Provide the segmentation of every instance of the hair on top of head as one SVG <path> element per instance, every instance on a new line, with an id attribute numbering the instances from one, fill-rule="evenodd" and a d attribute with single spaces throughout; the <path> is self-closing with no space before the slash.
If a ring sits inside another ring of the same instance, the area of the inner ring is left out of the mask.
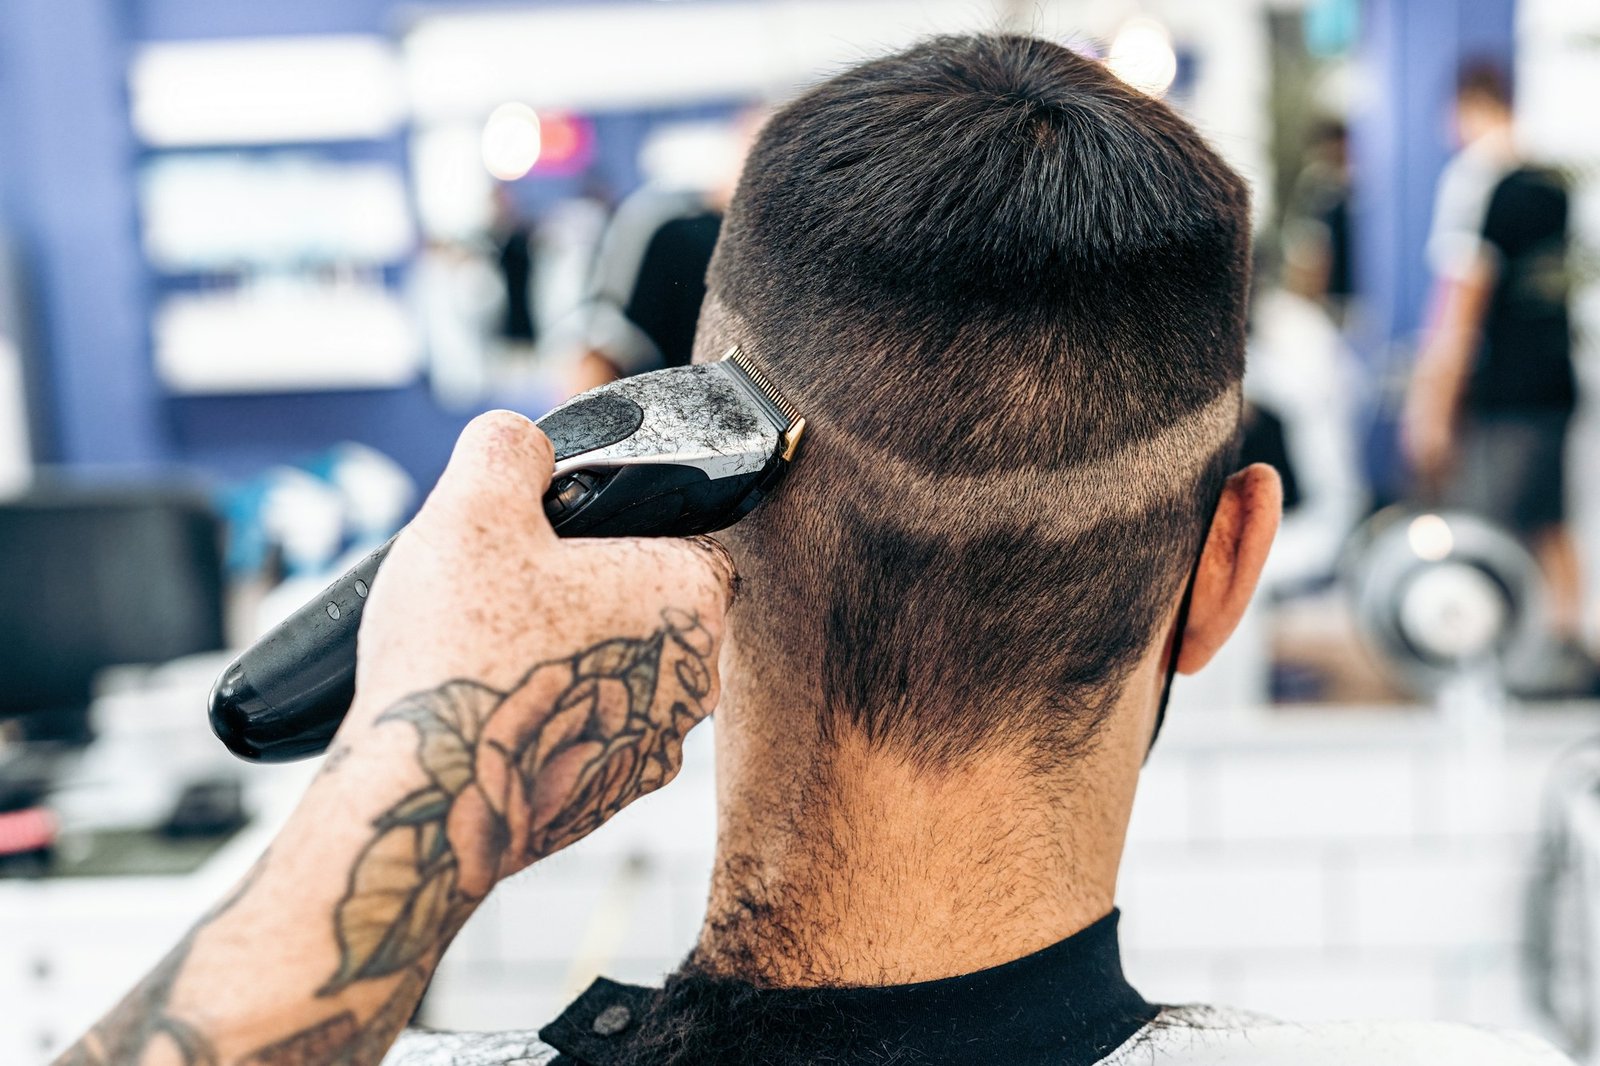
<path id="1" fill-rule="evenodd" d="M 1484 56 L 1465 61 L 1459 69 L 1456 86 L 1458 99 L 1473 98 L 1486 101 L 1508 109 L 1512 106 L 1512 90 L 1511 81 L 1505 68 L 1499 61 Z"/>
<path id="2" fill-rule="evenodd" d="M 807 452 L 770 503 L 727 535 L 747 584 L 738 637 L 819 682 L 822 722 L 929 763 L 948 762 L 993 739 L 1023 739 L 1057 755 L 1089 739 L 1129 668 L 1155 637 L 1198 548 L 1222 482 L 1235 464 L 1248 268 L 1248 194 L 1242 181 L 1170 107 L 1121 83 L 1100 64 L 1047 41 L 1017 36 L 940 37 L 849 70 L 813 88 L 773 115 L 751 150 L 713 261 L 700 344 L 743 343 L 809 420 Z"/>

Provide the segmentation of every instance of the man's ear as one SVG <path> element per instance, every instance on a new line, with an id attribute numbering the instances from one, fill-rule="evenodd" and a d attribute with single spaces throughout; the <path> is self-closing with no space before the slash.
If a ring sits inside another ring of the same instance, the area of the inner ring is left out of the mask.
<path id="1" fill-rule="evenodd" d="M 1243 615 L 1254 592 L 1279 524 L 1282 507 L 1282 484 L 1276 469 L 1257 462 L 1230 477 L 1224 486 L 1195 575 L 1191 601 L 1177 663 L 1178 672 L 1190 675 L 1205 666 L 1228 639 Z"/>

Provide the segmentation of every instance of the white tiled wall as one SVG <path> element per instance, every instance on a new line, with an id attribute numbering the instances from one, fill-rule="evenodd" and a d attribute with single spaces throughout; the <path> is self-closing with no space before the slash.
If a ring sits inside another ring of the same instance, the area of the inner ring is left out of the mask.
<path id="1" fill-rule="evenodd" d="M 1426 1017 L 1537 1029 L 1543 1025 L 1527 1005 L 1519 963 L 1523 916 L 1545 776 L 1558 755 L 1577 739 L 1600 729 L 1591 708 L 1534 712 L 1513 723 L 1505 752 L 1470 750 L 1417 714 L 1378 720 L 1363 712 L 1295 712 L 1270 721 L 1193 719 L 1178 726 L 1153 756 L 1139 795 L 1121 882 L 1128 973 L 1154 1000 L 1216 1000 L 1295 1019 Z"/>

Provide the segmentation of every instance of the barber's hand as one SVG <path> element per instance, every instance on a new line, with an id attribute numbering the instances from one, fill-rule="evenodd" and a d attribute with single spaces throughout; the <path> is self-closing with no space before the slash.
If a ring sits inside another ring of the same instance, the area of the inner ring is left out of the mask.
<path id="1" fill-rule="evenodd" d="M 718 695 L 716 664 L 731 580 L 728 561 L 710 541 L 559 541 L 543 515 L 541 501 L 553 467 L 550 442 L 526 418 L 502 412 L 476 419 L 462 435 L 449 468 L 415 520 L 394 544 L 371 590 L 359 636 L 356 698 L 324 767 L 253 872 L 182 940 L 160 965 L 58 1062 L 377 1063 L 413 1012 L 445 948 L 498 879 L 587 834 L 631 801 L 669 781 L 679 765 L 683 735 L 712 710 Z"/>
<path id="2" fill-rule="evenodd" d="M 679 768 L 683 735 L 711 712 L 719 696 L 717 662 L 733 575 L 725 554 L 711 540 L 635 539 L 560 540 L 542 513 L 541 498 L 552 476 L 551 443 L 529 420 L 506 411 L 478 417 L 462 434 L 444 477 L 391 550 L 374 584 L 359 635 L 356 702 L 337 743 L 380 748 L 387 758 L 420 766 L 428 782 L 384 815 L 390 825 L 413 825 L 454 868 L 452 896 L 480 899 L 501 878 L 583 837 L 631 802 L 668 782 Z"/>

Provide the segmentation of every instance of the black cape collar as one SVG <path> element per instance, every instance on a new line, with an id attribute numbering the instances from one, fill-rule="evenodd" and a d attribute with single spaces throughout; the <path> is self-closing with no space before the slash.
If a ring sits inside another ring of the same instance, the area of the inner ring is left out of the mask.
<path id="1" fill-rule="evenodd" d="M 907 985 L 865 988 L 775 989 L 758 993 L 763 997 L 782 997 L 786 1009 L 813 1010 L 833 1028 L 845 1024 L 863 1052 L 863 1061 L 878 1061 L 892 1047 L 895 1062 L 969 1064 L 1048 1062 L 1054 1066 L 1091 1066 L 1124 1042 L 1159 1012 L 1129 985 L 1122 972 L 1117 935 L 1118 911 L 1112 913 L 1068 938 L 1028 956 L 976 973 Z M 541 1039 L 564 1054 L 557 1064 L 609 1066 L 618 1061 L 630 1031 L 653 1005 L 660 990 L 620 984 L 601 977 L 540 1034 Z M 796 1048 L 794 1062 L 807 1062 L 805 1048 Z"/>

